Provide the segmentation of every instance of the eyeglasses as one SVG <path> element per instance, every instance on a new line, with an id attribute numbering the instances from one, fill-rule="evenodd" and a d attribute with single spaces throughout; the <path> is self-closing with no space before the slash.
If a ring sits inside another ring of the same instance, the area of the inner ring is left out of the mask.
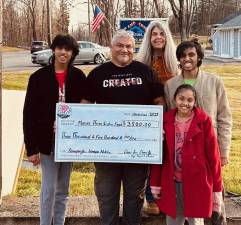
<path id="1" fill-rule="evenodd" d="M 133 49 L 133 45 L 128 45 L 120 44 L 121 43 L 115 45 L 115 46 L 122 49 L 127 48 L 125 49 L 129 50 Z"/>

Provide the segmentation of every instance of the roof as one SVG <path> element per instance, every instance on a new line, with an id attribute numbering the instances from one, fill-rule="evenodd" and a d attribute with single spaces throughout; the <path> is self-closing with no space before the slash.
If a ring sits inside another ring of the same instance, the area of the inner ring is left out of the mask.
<path id="1" fill-rule="evenodd" d="M 239 15 L 237 16 L 223 24 L 218 27 L 219 29 L 226 28 L 241 27 L 241 15 Z"/>
<path id="2" fill-rule="evenodd" d="M 216 24 L 223 24 L 227 22 L 240 15 L 241 15 L 241 12 L 235 12 L 226 17 L 222 19 L 215 23 Z"/>

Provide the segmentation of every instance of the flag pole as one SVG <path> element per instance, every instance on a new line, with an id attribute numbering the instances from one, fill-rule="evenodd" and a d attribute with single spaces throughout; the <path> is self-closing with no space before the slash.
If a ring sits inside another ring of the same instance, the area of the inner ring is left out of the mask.
<path id="1" fill-rule="evenodd" d="M 107 19 L 105 15 L 104 18 L 106 20 L 113 32 L 115 32 L 115 31 L 108 19 Z M 103 11 L 99 5 L 97 3 L 96 5 L 101 9 L 102 13 Z"/>
<path id="2" fill-rule="evenodd" d="M 108 23 L 113 32 L 115 32 L 115 31 L 108 19 L 105 17 L 105 19 Z"/>

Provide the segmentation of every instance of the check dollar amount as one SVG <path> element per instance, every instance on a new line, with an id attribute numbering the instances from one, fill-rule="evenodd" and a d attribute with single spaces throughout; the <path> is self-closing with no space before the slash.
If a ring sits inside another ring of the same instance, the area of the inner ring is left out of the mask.
<path id="1" fill-rule="evenodd" d="M 60 161 L 100 162 L 139 163 L 162 163 L 162 116 L 163 112 L 161 106 L 134 105 L 107 105 L 85 104 L 68 104 L 58 103 L 56 107 L 56 117 L 57 127 L 55 139 L 55 160 Z"/>
<path id="2" fill-rule="evenodd" d="M 80 120 L 82 121 L 78 121 L 78 125 L 83 126 L 87 125 L 88 126 L 103 126 L 120 127 L 142 127 L 151 128 L 158 126 L 158 122 L 154 121 L 142 121 L 138 120 L 130 121 L 129 120 L 115 121 L 114 123 L 107 121 L 100 121 L 96 120 L 90 121 L 84 121 Z"/>

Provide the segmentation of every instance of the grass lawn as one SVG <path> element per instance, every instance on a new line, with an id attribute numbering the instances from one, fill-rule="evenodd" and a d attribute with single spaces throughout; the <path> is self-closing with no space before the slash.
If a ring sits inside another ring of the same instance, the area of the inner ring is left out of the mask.
<path id="1" fill-rule="evenodd" d="M 222 78 L 225 84 L 227 90 L 233 117 L 232 143 L 230 155 L 230 164 L 223 169 L 223 177 L 225 185 L 227 191 L 233 192 L 241 194 L 241 134 L 240 130 L 241 124 L 241 114 L 240 110 L 241 102 L 241 65 L 239 64 L 227 65 L 211 65 L 203 66 L 202 69 L 206 71 L 219 74 Z M 71 180 L 71 188 L 70 195 L 86 195 L 93 194 L 93 179 L 94 175 L 93 164 L 74 164 L 75 171 L 72 173 Z M 30 171 L 22 170 L 19 179 L 16 195 L 21 196 L 35 195 L 38 196 L 40 187 L 40 173 Z M 9 89 L 17 89 L 25 90 L 29 73 L 16 74 L 3 73 L 3 87 Z M 86 74 L 90 71 L 87 68 Z"/>
<path id="2" fill-rule="evenodd" d="M 5 47 L 1 47 L 0 51 L 3 52 L 16 52 L 26 50 L 26 49 L 14 47 L 9 47 L 3 46 Z"/>
<path id="3" fill-rule="evenodd" d="M 14 195 L 22 197 L 27 196 L 39 196 L 40 192 L 41 176 L 39 171 L 34 171 L 21 169 L 20 176 L 18 181 L 17 190 L 15 194 Z M 72 196 L 89 195 L 93 195 L 94 193 L 94 186 L 93 188 L 94 180 L 94 173 L 92 172 L 83 172 L 73 171 L 71 175 L 70 194 Z"/>
<path id="4" fill-rule="evenodd" d="M 28 71 L 22 72 L 3 72 L 2 78 L 3 86 L 4 89 L 13 90 L 26 90 L 29 78 L 32 73 L 33 72 Z M 84 69 L 81 68 L 82 71 L 86 74 L 87 74 L 94 68 L 92 67 L 87 65 Z"/>
<path id="5" fill-rule="evenodd" d="M 13 90 L 26 90 L 30 74 L 30 72 L 3 72 L 2 79 L 2 84 L 4 89 Z"/>
<path id="6" fill-rule="evenodd" d="M 241 126 L 241 71 L 241 64 L 236 65 L 214 66 L 213 65 L 205 66 L 204 65 L 203 70 L 214 73 L 220 74 L 225 84 L 227 91 L 230 104 L 232 111 L 233 121 L 232 138 L 232 142 L 230 154 L 230 161 L 229 165 L 224 168 L 223 173 L 223 177 L 226 190 L 236 193 L 241 194 L 241 134 L 240 130 Z"/>

